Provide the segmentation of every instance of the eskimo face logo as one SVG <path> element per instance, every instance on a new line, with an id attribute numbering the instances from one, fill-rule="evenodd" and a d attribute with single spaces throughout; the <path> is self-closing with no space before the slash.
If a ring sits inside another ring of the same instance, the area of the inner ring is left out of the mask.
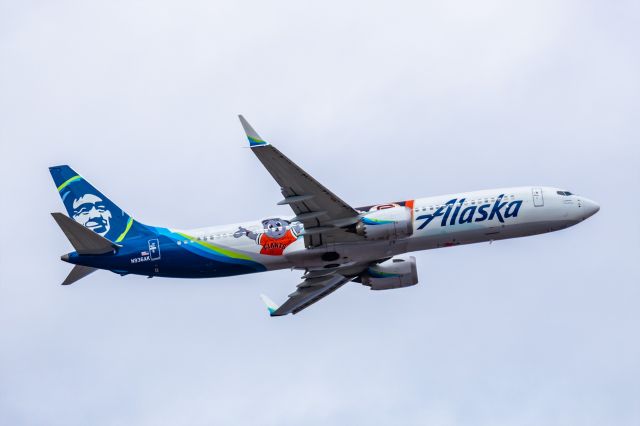
<path id="1" fill-rule="evenodd" d="M 112 212 L 107 207 L 107 203 L 99 196 L 92 194 L 85 194 L 82 196 L 73 200 L 72 206 L 73 210 L 73 219 L 77 222 L 97 233 L 102 236 L 108 233 L 111 227 Z"/>

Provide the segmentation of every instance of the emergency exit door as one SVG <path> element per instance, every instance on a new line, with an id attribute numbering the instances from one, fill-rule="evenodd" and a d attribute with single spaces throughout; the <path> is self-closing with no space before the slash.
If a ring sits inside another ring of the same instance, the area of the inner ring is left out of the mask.
<path id="1" fill-rule="evenodd" d="M 543 197 L 542 190 L 541 188 L 532 188 L 532 193 L 533 203 L 535 207 L 539 207 L 544 206 L 544 201 Z"/>

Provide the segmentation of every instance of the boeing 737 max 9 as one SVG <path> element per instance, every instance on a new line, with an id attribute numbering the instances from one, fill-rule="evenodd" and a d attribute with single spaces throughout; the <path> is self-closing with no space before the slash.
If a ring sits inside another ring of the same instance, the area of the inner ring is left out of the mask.
<path id="1" fill-rule="evenodd" d="M 131 217 L 68 166 L 51 167 L 50 171 L 69 216 L 59 213 L 52 214 L 76 251 L 61 256 L 64 261 L 76 265 L 62 284 L 70 284 L 101 268 L 121 275 L 136 274 L 152 277 L 205 278 L 227 276 L 289 268 L 303 271 L 302 281 L 280 307 L 263 296 L 272 317 L 299 312 L 352 280 L 376 290 L 393 289 L 415 285 L 418 281 L 415 257 L 403 255 L 415 251 L 527 236 L 560 230 L 575 225 L 596 213 L 600 207 L 589 199 L 558 188 L 536 186 L 503 188 L 407 200 L 354 208 L 325 187 L 257 134 L 244 118 L 240 116 L 251 149 L 280 187 L 283 198 L 278 204 L 290 206 L 294 214 L 289 217 L 268 217 L 252 222 L 185 230 L 144 225 Z"/>

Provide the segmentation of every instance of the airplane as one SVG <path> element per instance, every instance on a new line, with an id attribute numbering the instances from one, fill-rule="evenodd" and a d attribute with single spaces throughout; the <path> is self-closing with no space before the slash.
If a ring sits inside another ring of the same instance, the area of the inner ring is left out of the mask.
<path id="1" fill-rule="evenodd" d="M 68 214 L 51 213 L 75 250 L 61 256 L 61 260 L 73 264 L 73 268 L 62 284 L 69 285 L 99 269 L 108 270 L 121 275 L 134 274 L 152 277 L 199 278 L 221 277 L 284 269 L 302 271 L 302 281 L 281 306 L 261 294 L 271 316 L 279 316 L 298 313 L 349 282 L 356 282 L 375 290 L 395 289 L 417 285 L 418 277 L 415 257 L 406 253 L 424 250 L 528 236 L 556 231 L 576 225 L 598 212 L 600 207 L 593 201 L 560 188 L 540 186 L 513 187 L 467 192 L 377 204 L 363 207 L 353 207 L 324 186 L 260 136 L 240 114 L 240 120 L 249 142 L 249 147 L 279 186 L 283 197 L 277 204 L 289 206 L 294 214 L 290 216 L 271 216 L 250 222 L 185 230 L 145 225 L 124 211 L 67 165 L 51 167 L 50 172 Z"/>

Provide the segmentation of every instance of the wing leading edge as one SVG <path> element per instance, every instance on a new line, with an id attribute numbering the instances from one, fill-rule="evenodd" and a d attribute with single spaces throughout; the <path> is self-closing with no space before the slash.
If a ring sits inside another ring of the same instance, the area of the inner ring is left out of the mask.
<path id="1" fill-rule="evenodd" d="M 354 234 L 345 232 L 339 227 L 351 225 L 359 220 L 359 213 L 331 191 L 320 183 L 277 149 L 260 137 L 241 114 L 239 118 L 249 141 L 250 148 L 274 179 L 279 185 L 284 198 L 277 204 L 282 205 L 289 205 L 296 215 L 293 221 L 300 221 L 305 227 L 304 235 L 306 247 L 316 247 L 321 245 L 325 242 L 323 238 L 330 237 L 334 240 L 351 241 L 358 238 Z"/>
<path id="2" fill-rule="evenodd" d="M 268 309 L 271 316 L 280 316 L 297 313 L 330 294 L 353 279 L 339 274 L 331 274 L 331 275 L 315 278 L 308 278 L 298 285 L 295 292 L 291 293 L 286 301 L 279 307 L 272 302 L 269 298 L 263 295 L 261 296 Z"/>

